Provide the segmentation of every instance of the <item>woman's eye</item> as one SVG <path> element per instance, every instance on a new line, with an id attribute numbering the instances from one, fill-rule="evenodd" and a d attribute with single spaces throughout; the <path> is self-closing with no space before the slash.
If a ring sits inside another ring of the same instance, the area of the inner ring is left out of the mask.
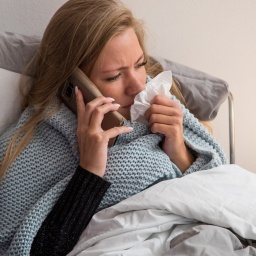
<path id="1" fill-rule="evenodd" d="M 147 63 L 147 61 L 144 61 L 144 62 L 137 64 L 136 68 L 139 68 L 146 65 Z"/>
<path id="2" fill-rule="evenodd" d="M 118 74 L 118 75 L 105 79 L 109 82 L 116 81 L 121 75 L 122 74 Z"/>

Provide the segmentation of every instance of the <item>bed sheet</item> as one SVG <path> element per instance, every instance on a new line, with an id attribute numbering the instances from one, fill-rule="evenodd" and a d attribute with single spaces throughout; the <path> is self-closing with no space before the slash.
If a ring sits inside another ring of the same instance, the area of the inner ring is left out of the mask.
<path id="1" fill-rule="evenodd" d="M 223 165 L 216 168 L 191 174 L 181 178 L 161 182 L 147 189 L 142 192 L 96 214 L 81 236 L 79 241 L 75 247 L 68 255 L 84 255 L 88 256 L 103 255 L 155 255 L 190 255 L 256 255 L 256 248 L 249 246 L 245 247 L 241 241 L 247 241 L 256 240 L 256 219 L 255 215 L 256 203 L 256 174 L 248 171 L 237 165 Z M 185 254 L 187 249 L 190 254 Z M 246 239 L 240 240 L 238 237 Z"/>

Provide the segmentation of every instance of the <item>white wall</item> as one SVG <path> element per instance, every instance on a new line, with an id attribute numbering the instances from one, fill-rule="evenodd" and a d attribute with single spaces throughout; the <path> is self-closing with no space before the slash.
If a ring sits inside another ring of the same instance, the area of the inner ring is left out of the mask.
<path id="1" fill-rule="evenodd" d="M 256 32 L 255 28 L 256 20 L 256 1 L 252 0 L 179 0 L 123 0 L 124 3 L 134 11 L 135 16 L 144 20 L 148 33 L 148 47 L 151 54 L 158 55 L 200 70 L 223 79 L 228 82 L 235 99 L 236 163 L 249 170 L 256 171 L 256 135 L 254 131 L 256 126 L 256 102 L 255 98 L 256 92 L 256 74 L 255 70 L 256 60 Z M 6 1 L 0 0 L 0 31 L 4 30 L 22 33 L 30 35 L 34 34 L 41 35 L 50 18 L 57 8 L 66 1 L 60 0 L 53 0 L 49 1 L 41 0 L 12 0 Z M 213 123 L 216 138 L 219 140 L 227 154 L 229 150 L 228 139 L 227 103 L 223 103 L 218 117 Z"/>

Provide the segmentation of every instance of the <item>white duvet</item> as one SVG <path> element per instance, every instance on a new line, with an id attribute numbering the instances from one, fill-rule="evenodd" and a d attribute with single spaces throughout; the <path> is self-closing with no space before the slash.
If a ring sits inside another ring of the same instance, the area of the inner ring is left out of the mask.
<path id="1" fill-rule="evenodd" d="M 170 241 L 184 230 L 201 222 L 231 229 L 243 238 L 256 240 L 256 174 L 248 171 L 236 165 L 223 165 L 216 168 L 191 174 L 184 177 L 161 182 L 145 190 L 140 193 L 121 202 L 96 214 L 93 218 L 88 226 L 81 236 L 79 241 L 75 247 L 68 255 L 84 255 L 88 256 L 103 255 L 153 255 L 167 255 L 170 245 Z"/>

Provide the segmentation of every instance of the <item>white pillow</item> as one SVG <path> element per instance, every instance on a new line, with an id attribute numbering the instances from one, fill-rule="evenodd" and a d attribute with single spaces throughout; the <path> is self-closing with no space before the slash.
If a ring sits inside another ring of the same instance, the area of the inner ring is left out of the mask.
<path id="1" fill-rule="evenodd" d="M 22 75 L 11 71 L 0 68 L 0 99 L 1 97 L 0 104 L 0 134 L 12 124 L 16 120 L 17 120 L 21 113 L 21 98 L 22 100 L 21 94 L 19 88 L 19 80 Z M 24 79 L 29 80 L 29 77 L 24 76 Z"/>

